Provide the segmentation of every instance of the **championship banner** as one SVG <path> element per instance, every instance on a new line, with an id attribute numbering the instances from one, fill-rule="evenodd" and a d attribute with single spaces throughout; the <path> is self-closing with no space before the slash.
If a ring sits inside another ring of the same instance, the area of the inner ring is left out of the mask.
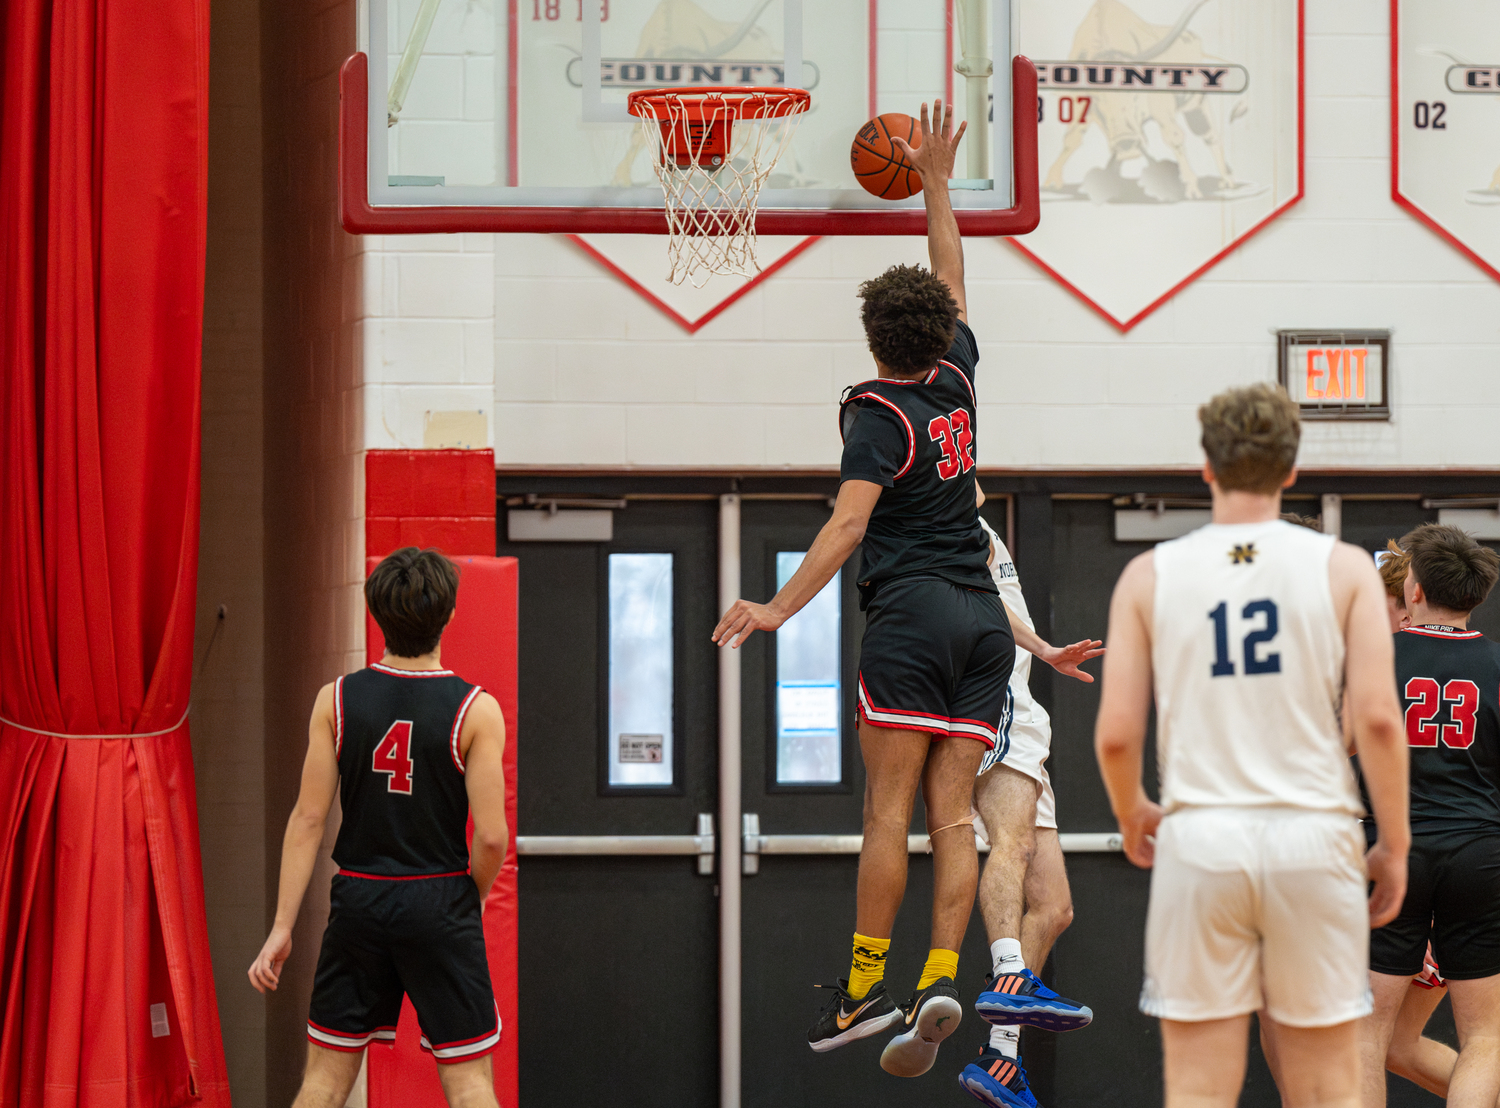
<path id="1" fill-rule="evenodd" d="M 1500 115 L 1500 6 L 1451 0 L 1391 0 L 1393 199 L 1465 254 L 1493 278 L 1500 279 Z"/>
<path id="2" fill-rule="evenodd" d="M 1039 139 L 1043 216 L 1036 232 L 1010 241 L 1123 332 L 1127 331 L 1302 197 L 1302 0 L 1019 0 L 1019 44 L 1039 69 Z"/>

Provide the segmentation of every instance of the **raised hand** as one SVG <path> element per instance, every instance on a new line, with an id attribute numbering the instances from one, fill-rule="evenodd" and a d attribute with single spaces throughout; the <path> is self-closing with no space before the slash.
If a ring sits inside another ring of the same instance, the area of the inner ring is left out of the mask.
<path id="1" fill-rule="evenodd" d="M 930 118 L 928 105 L 923 101 L 920 113 L 921 145 L 915 149 L 900 137 L 892 136 L 892 141 L 923 178 L 925 189 L 929 179 L 946 182 L 952 175 L 958 146 L 966 129 L 967 123 L 961 123 L 955 132 L 953 126 L 953 109 L 939 98 L 933 102 Z"/>
<path id="2" fill-rule="evenodd" d="M 1095 677 L 1077 667 L 1084 662 L 1103 655 L 1106 651 L 1101 640 L 1084 640 L 1062 647 L 1051 647 L 1038 656 L 1059 672 L 1086 683 L 1094 683 Z"/>

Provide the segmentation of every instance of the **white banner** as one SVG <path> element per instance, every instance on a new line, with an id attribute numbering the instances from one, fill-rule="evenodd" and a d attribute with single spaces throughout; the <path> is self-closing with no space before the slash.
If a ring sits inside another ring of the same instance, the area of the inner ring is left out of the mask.
<path id="1" fill-rule="evenodd" d="M 1396 64 L 1392 74 L 1393 152 L 1396 169 L 1393 190 L 1395 200 L 1464 252 L 1494 278 L 1500 279 L 1500 6 L 1450 0 L 1394 0 L 1392 11 Z"/>
<path id="2" fill-rule="evenodd" d="M 1039 139 L 1043 208 L 1039 229 L 1013 242 L 1119 328 L 1127 330 L 1301 197 L 1301 106 L 1302 13 L 1300 0 L 1019 0 L 1019 45 L 1040 70 Z"/>

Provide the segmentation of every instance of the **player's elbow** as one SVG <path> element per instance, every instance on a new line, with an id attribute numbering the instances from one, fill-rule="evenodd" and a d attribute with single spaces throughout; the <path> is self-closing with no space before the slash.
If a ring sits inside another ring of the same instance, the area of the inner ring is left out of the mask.
<path id="1" fill-rule="evenodd" d="M 316 806 L 299 801 L 294 808 L 289 821 L 289 830 L 296 835 L 321 838 L 327 820 L 327 809 L 320 809 Z"/>
<path id="2" fill-rule="evenodd" d="M 1359 746 L 1367 749 L 1395 750 L 1404 748 L 1407 741 L 1402 719 L 1394 707 L 1387 711 L 1369 712 L 1356 721 L 1355 731 Z"/>
<path id="3" fill-rule="evenodd" d="M 502 821 L 496 826 L 482 826 L 476 823 L 474 835 L 475 845 L 495 854 L 504 855 L 508 848 L 509 837 L 507 825 Z"/>
<path id="4" fill-rule="evenodd" d="M 1111 760 L 1127 754 L 1133 746 L 1133 735 L 1131 729 L 1121 726 L 1119 722 L 1101 717 L 1096 727 L 1095 742 L 1096 756 L 1102 761 Z"/>

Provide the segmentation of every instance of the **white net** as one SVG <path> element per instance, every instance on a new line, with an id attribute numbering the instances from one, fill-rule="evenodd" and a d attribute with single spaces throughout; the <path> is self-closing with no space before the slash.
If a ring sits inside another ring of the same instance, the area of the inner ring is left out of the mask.
<path id="1" fill-rule="evenodd" d="M 788 145 L 808 99 L 805 92 L 796 97 L 756 91 L 678 94 L 664 90 L 637 112 L 644 139 L 656 153 L 654 168 L 665 194 L 665 212 L 668 228 L 669 281 L 701 287 L 716 273 L 752 276 L 760 271 L 756 253 L 756 215 L 759 192 Z M 726 152 L 716 152 L 722 147 L 721 128 L 730 128 Z"/>

